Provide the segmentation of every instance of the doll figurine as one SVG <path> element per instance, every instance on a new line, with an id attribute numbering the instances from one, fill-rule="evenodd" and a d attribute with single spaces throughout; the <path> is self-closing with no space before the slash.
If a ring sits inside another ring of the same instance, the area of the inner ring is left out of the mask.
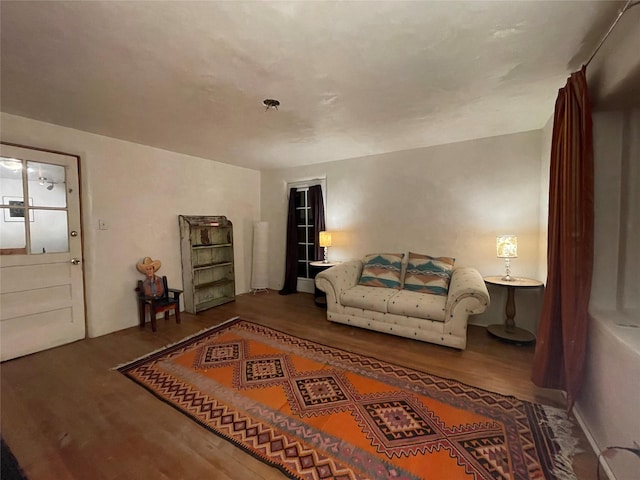
<path id="1" fill-rule="evenodd" d="M 145 257 L 142 262 L 138 263 L 136 266 L 140 272 L 146 275 L 146 278 L 143 282 L 143 291 L 146 296 L 159 297 L 164 294 L 164 288 L 162 278 L 156 275 L 156 272 L 161 268 L 161 262 L 158 260 L 153 260 L 149 257 Z"/>

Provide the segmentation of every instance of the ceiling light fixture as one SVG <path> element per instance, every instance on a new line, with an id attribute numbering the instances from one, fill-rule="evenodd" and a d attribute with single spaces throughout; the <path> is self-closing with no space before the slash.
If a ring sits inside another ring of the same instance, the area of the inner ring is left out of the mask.
<path id="1" fill-rule="evenodd" d="M 265 111 L 271 108 L 278 110 L 278 106 L 280 105 L 280 101 L 273 99 L 266 99 L 262 102 L 265 107 L 266 107 Z"/>

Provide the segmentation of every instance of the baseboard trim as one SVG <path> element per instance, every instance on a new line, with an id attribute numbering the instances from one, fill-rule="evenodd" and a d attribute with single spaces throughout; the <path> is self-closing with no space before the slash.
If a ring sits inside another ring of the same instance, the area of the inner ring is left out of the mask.
<path id="1" fill-rule="evenodd" d="M 573 413 L 578 423 L 585 435 L 598 460 L 599 464 L 609 480 L 617 480 L 605 457 L 600 457 L 600 450 L 593 436 L 589 430 L 583 418 L 577 405 L 574 404 Z"/>

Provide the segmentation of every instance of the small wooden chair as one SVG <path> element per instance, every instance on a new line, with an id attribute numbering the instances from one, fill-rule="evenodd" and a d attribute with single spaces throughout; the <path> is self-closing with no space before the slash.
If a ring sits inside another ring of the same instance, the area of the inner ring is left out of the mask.
<path id="1" fill-rule="evenodd" d="M 138 297 L 138 301 L 140 321 L 140 327 L 144 328 L 146 320 L 146 307 L 149 306 L 150 320 L 153 332 L 156 332 L 156 317 L 158 313 L 164 313 L 165 320 L 168 320 L 170 310 L 174 310 L 175 313 L 176 323 L 181 324 L 179 299 L 183 291 L 175 289 L 168 289 L 167 277 L 163 275 L 162 279 L 164 290 L 163 295 L 159 296 L 148 296 L 144 294 L 143 281 L 141 280 L 138 281 L 136 290 Z"/>

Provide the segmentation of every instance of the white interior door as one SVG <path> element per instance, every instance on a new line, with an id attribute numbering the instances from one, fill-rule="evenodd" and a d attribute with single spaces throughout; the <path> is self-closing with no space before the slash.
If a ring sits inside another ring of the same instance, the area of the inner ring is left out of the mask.
<path id="1" fill-rule="evenodd" d="M 10 359 L 85 338 L 85 320 L 79 185 L 78 172 L 78 157 L 33 149 L 0 144 L 0 151 L 0 308 L 0 361 Z"/>

